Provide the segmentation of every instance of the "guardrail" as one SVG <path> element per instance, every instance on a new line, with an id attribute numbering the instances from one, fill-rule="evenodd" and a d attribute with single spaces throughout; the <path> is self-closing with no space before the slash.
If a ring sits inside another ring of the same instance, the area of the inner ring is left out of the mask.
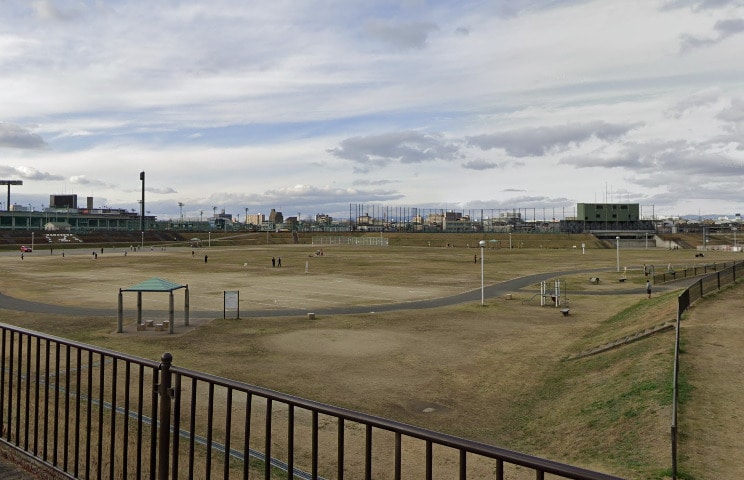
<path id="1" fill-rule="evenodd" d="M 675 348 L 674 353 L 673 384 L 671 439 L 672 475 L 673 480 L 677 480 L 678 468 L 678 397 L 681 319 L 684 312 L 693 304 L 708 294 L 715 292 L 726 286 L 736 283 L 740 279 L 744 277 L 744 262 L 734 262 L 724 269 L 708 275 L 702 278 L 689 287 L 678 296 L 678 307 L 676 321 Z"/>
<path id="2" fill-rule="evenodd" d="M 19 328 L 0 324 L 0 440 L 68 478 L 240 478 L 324 478 L 350 479 L 395 478 L 494 478 L 499 480 L 529 471 L 539 480 L 547 474 L 560 478 L 583 480 L 608 480 L 616 477 L 317 402 L 175 366 L 169 352 L 156 362 Z"/>

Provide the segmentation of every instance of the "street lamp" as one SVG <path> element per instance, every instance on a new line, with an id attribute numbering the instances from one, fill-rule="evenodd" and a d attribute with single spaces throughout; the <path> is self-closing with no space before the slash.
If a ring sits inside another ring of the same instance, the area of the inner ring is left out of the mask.
<path id="1" fill-rule="evenodd" d="M 484 248 L 486 245 L 486 241 L 480 239 L 479 244 L 481 252 L 481 305 L 484 306 Z"/>
<path id="2" fill-rule="evenodd" d="M 620 242 L 620 237 L 618 236 L 616 236 L 616 240 L 617 260 L 617 272 L 620 272 L 620 245 L 619 240 Z"/>
<path id="3" fill-rule="evenodd" d="M 732 227 L 732 228 L 734 235 L 734 252 L 738 251 L 737 250 L 737 241 L 736 237 L 737 227 Z"/>

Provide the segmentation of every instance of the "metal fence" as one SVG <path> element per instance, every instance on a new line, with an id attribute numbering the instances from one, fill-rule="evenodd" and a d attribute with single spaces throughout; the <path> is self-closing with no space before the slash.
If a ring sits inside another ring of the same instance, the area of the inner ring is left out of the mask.
<path id="1" fill-rule="evenodd" d="M 744 262 L 729 263 L 727 267 L 700 279 L 680 294 L 678 298 L 678 307 L 676 321 L 676 328 L 673 375 L 672 423 L 671 432 L 672 479 L 676 480 L 678 472 L 678 427 L 679 375 L 680 343 L 681 337 L 680 329 L 682 316 L 689 307 L 706 295 L 717 291 L 724 287 L 735 283 L 744 276 Z"/>
<path id="2" fill-rule="evenodd" d="M 721 263 L 710 263 L 687 266 L 680 268 L 673 268 L 670 263 L 667 271 L 662 273 L 654 274 L 652 278 L 654 284 L 658 284 L 686 278 L 695 277 L 703 275 L 707 275 L 713 272 L 726 271 L 738 262 L 723 262 Z"/>
<path id="3" fill-rule="evenodd" d="M 374 479 L 427 478 L 528 478 L 611 479 L 615 477 L 380 418 L 173 366 L 170 353 L 163 354 L 159 363 L 19 328 L 0 324 L 0 410 L 1 442 L 32 457 L 66 477 L 106 479 L 139 478 L 299 478 Z"/>

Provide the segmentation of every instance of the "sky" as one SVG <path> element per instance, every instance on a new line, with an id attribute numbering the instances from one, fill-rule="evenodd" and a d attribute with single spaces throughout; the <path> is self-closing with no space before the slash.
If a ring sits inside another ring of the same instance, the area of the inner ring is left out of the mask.
<path id="1" fill-rule="evenodd" d="M 744 211 L 744 0 L 254 0 L 0 0 L 0 179 L 22 180 L 24 185 L 11 187 L 11 202 L 42 210 L 52 193 L 94 197 L 94 207 L 139 209 L 141 171 L 146 172 L 146 211 L 160 219 L 207 216 L 222 210 L 238 218 L 275 209 L 287 216 L 314 217 L 318 212 L 348 219 L 351 204 L 448 209 L 540 209 L 572 216 L 577 203 L 610 202 L 640 203 L 643 216 L 730 215 Z"/>

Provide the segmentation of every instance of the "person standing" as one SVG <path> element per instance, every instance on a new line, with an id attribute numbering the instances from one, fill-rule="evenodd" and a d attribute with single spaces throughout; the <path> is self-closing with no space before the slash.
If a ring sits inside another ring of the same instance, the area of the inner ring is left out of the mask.
<path id="1" fill-rule="evenodd" d="M 651 298 L 652 288 L 650 281 L 647 280 L 646 285 L 646 291 L 648 298 Z"/>
<path id="2" fill-rule="evenodd" d="M 272 263 L 272 267 L 276 267 L 276 258 L 274 257 L 273 256 L 271 261 Z"/>
<path id="3" fill-rule="evenodd" d="M 278 257 L 278 259 L 277 263 L 278 267 L 281 267 L 282 265 L 281 261 L 281 257 Z"/>

